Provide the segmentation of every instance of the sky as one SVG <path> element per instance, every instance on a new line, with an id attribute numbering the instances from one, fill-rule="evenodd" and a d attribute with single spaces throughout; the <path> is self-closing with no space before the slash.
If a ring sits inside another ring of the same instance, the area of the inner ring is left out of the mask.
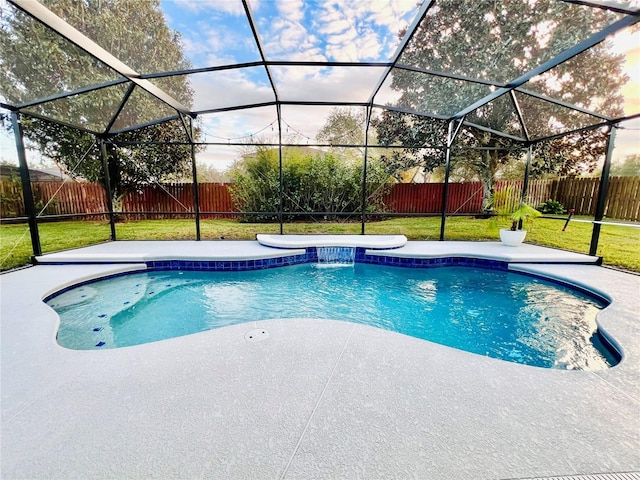
<path id="1" fill-rule="evenodd" d="M 347 61 L 387 62 L 398 46 L 398 33 L 412 21 L 418 10 L 416 0 L 250 0 L 258 31 L 268 60 Z M 160 0 L 168 26 L 181 33 L 185 53 L 194 68 L 259 61 L 260 56 L 240 0 Z M 277 66 L 271 68 L 281 100 L 330 101 L 367 101 L 383 72 L 382 68 L 349 67 L 331 68 Z M 198 111 L 231 106 L 274 101 L 274 95 L 264 68 L 255 67 L 194 74 L 189 77 L 195 92 L 193 108 Z M 277 114 L 274 106 L 223 113 L 199 115 L 206 142 L 240 142 L 257 140 L 277 141 Z M 283 105 L 282 109 L 284 141 L 313 143 L 331 108 Z M 635 38 L 621 33 L 614 43 L 614 51 L 626 54 L 625 70 L 631 79 L 624 91 L 627 100 L 626 114 L 640 112 L 640 40 L 637 32 Z M 199 161 L 224 171 L 244 150 L 234 146 L 211 146 L 197 156 Z M 628 129 L 619 131 L 614 156 L 618 160 L 629 154 L 640 152 L 640 119 L 624 124 Z M 0 137 L 0 152 L 3 158 L 16 158 L 12 137 L 2 133 Z M 383 98 L 376 98 L 377 103 L 385 103 Z"/>
<path id="2" fill-rule="evenodd" d="M 625 105 L 625 114 L 630 115 L 636 113 L 640 113 L 640 31 L 636 31 L 634 35 L 627 31 L 623 31 L 617 35 L 614 41 L 614 51 L 624 54 L 626 58 L 624 69 L 630 80 L 622 89 L 623 94 L 626 100 Z M 623 128 L 618 131 L 616 142 L 616 147 L 614 153 L 617 160 L 623 159 L 628 155 L 640 153 L 640 118 L 624 122 Z"/>
<path id="3" fill-rule="evenodd" d="M 399 42 L 398 32 L 410 24 L 418 11 L 416 0 L 370 0 L 364 1 L 342 0 L 313 1 L 291 0 L 252 0 L 251 6 L 267 60 L 356 61 L 384 62 L 390 60 Z M 169 26 L 181 32 L 185 47 L 185 53 L 195 67 L 259 61 L 260 57 L 240 1 L 224 0 L 162 0 L 161 4 Z M 271 67 L 281 100 L 338 101 L 367 101 L 383 72 L 381 68 L 333 68 Z M 195 75 L 191 79 L 195 90 L 194 109 L 199 110 L 244 104 L 274 101 L 271 86 L 263 68 L 256 68 Z M 276 141 L 276 108 L 262 108 L 258 110 L 200 116 L 206 141 L 239 141 L 260 138 Z M 330 109 L 326 107 L 304 107 L 282 106 L 284 138 L 290 137 L 312 144 Z M 628 55 L 625 70 L 631 79 L 623 91 L 628 100 L 625 113 L 640 113 L 640 39 L 637 31 L 633 38 L 625 31 L 614 42 L 615 51 Z M 619 160 L 630 154 L 640 152 L 640 120 L 626 122 L 618 132 L 614 157 Z M 211 147 L 201 154 L 198 160 L 209 162 L 221 171 L 241 154 L 241 147 Z M 384 103 L 384 99 L 376 98 L 377 103 Z"/>
<path id="4" fill-rule="evenodd" d="M 396 50 L 399 32 L 411 22 L 418 10 L 416 0 L 319 1 L 285 0 L 252 0 L 251 6 L 264 49 L 268 60 L 351 61 L 388 62 Z M 240 0 L 162 0 L 161 4 L 169 25 L 182 33 L 186 54 L 195 68 L 261 60 Z M 271 68 L 281 100 L 340 101 L 367 101 L 383 72 L 384 68 L 340 68 L 284 67 Z M 256 68 L 195 75 L 191 79 L 195 90 L 194 107 L 198 111 L 234 105 L 274 101 L 275 97 L 264 69 Z M 259 131 L 261 138 L 276 139 L 277 131 L 270 129 L 278 119 L 275 106 L 252 111 L 200 116 L 206 141 L 217 141 L 250 139 Z M 312 143 L 330 110 L 326 107 L 306 107 L 282 106 L 284 137 Z M 210 147 L 198 157 L 224 170 L 239 155 L 240 148 Z"/>

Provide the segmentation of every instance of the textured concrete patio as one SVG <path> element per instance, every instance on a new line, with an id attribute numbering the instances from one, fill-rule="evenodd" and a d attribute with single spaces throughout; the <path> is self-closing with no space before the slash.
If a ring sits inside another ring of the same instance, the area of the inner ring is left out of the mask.
<path id="1" fill-rule="evenodd" d="M 1 298 L 2 478 L 138 478 L 327 479 L 344 478 L 495 479 L 607 474 L 640 471 L 640 277 L 594 265 L 591 257 L 526 245 L 517 249 L 484 242 L 412 242 L 393 252 L 398 255 L 455 255 L 507 260 L 511 269 L 543 274 L 595 290 L 613 301 L 597 318 L 602 330 L 617 343 L 624 357 L 619 365 L 604 371 L 566 371 L 535 368 L 476 355 L 388 331 L 327 319 L 274 320 L 248 323 L 139 346 L 101 351 L 72 351 L 56 345 L 57 316 L 41 299 L 62 286 L 117 271 L 145 268 L 139 262 L 163 258 L 249 258 L 292 253 L 262 246 L 255 242 L 116 242 L 42 257 L 41 261 L 66 264 L 36 266 L 0 276 Z M 261 342 L 246 341 L 245 334 L 256 327 L 267 330 L 270 336 Z"/>

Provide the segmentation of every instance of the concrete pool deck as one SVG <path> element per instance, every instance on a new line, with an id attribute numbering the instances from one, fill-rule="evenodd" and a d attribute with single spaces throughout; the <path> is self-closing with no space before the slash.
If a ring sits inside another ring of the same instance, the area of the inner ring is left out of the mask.
<path id="1" fill-rule="evenodd" d="M 42 263 L 130 263 L 169 259 L 230 260 L 262 258 L 271 258 L 304 253 L 304 247 L 287 249 L 279 248 L 271 248 L 254 241 L 118 241 L 44 255 L 36 259 Z M 547 248 L 534 245 L 524 244 L 519 247 L 507 247 L 498 242 L 458 242 L 412 241 L 402 247 L 388 250 L 374 250 L 376 255 L 410 256 L 435 258 L 442 257 L 471 257 L 525 263 L 567 263 L 594 264 L 599 258 L 582 254 Z M 307 236 L 324 238 L 328 236 Z"/>
<path id="2" fill-rule="evenodd" d="M 291 254 L 250 242 L 115 242 L 44 256 L 39 260 L 64 264 L 41 265 L 0 275 L 1 309 L 2 478 L 134 478 L 333 479 L 337 478 L 506 479 L 640 472 L 640 277 L 597 266 L 592 257 L 526 245 L 514 249 L 492 242 L 412 242 L 392 252 L 397 255 L 473 255 L 512 262 L 509 268 L 547 275 L 598 291 L 613 300 L 598 316 L 601 328 L 618 343 L 625 358 L 618 366 L 602 371 L 566 371 L 535 368 L 477 355 L 372 327 L 324 319 L 273 320 L 248 323 L 134 347 L 100 351 L 72 351 L 56 345 L 57 316 L 41 299 L 61 286 L 118 271 L 144 268 L 143 260 L 175 258 L 232 259 Z M 245 333 L 256 328 L 268 330 L 269 338 L 259 342 L 246 341 Z"/>

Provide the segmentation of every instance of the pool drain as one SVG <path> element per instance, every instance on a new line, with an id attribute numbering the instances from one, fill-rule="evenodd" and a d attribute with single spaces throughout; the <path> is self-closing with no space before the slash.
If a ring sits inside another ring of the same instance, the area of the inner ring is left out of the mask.
<path id="1" fill-rule="evenodd" d="M 255 329 L 250 331 L 245 334 L 245 339 L 248 341 L 255 342 L 259 342 L 264 340 L 268 338 L 269 334 L 266 330 L 262 329 Z"/>

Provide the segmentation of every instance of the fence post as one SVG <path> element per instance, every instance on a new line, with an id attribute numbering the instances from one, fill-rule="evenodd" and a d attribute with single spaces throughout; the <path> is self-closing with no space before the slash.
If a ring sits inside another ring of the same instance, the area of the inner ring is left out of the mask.
<path id="1" fill-rule="evenodd" d="M 12 111 L 11 116 L 15 141 L 19 163 L 22 188 L 25 210 L 28 220 L 32 246 L 34 256 L 38 256 L 42 255 L 41 245 L 39 235 L 33 193 L 31 186 L 30 175 L 25 152 L 23 133 L 18 114 Z"/>
<path id="2" fill-rule="evenodd" d="M 589 255 L 596 256 L 601 226 L 599 222 L 603 219 L 605 209 L 608 190 L 610 169 L 615 140 L 616 128 L 614 124 L 610 129 L 607 141 L 607 149 L 604 163 L 601 175 L 600 186 L 598 193 L 598 195 L 595 215 L 590 248 Z"/>
<path id="3" fill-rule="evenodd" d="M 105 140 L 101 138 L 100 140 L 103 165 L 103 171 L 105 180 L 104 185 L 106 192 L 107 204 L 109 215 L 110 231 L 111 241 L 116 241 L 116 232 L 115 225 L 114 212 L 112 198 L 112 192 L 110 182 L 109 170 L 108 161 L 108 157 Z"/>

